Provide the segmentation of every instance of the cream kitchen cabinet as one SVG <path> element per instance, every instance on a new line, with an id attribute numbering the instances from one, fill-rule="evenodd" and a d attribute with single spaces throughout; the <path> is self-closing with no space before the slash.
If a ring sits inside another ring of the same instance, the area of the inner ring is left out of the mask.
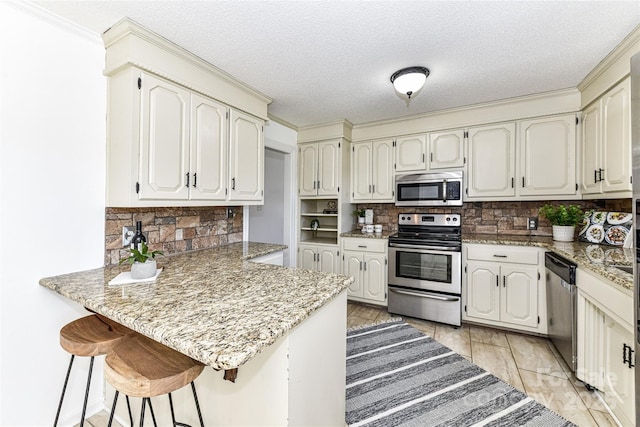
<path id="1" fill-rule="evenodd" d="M 422 171 L 426 170 L 426 135 L 422 134 L 423 135 L 415 135 L 399 137 L 395 139 L 395 159 L 396 157 L 395 168 L 396 172 L 403 173 L 413 171 Z"/>
<path id="2" fill-rule="evenodd" d="M 468 132 L 468 148 L 469 154 L 468 175 L 466 195 L 469 199 L 511 196 L 515 196 L 515 123 L 507 123 L 503 124 L 470 128 Z"/>
<path id="3" fill-rule="evenodd" d="M 576 167 L 576 114 L 567 114 L 558 116 L 548 117 L 495 125 L 470 128 L 468 132 L 468 145 L 469 155 L 466 200 L 513 200 L 514 198 L 535 199 L 555 197 L 563 199 L 577 198 Z"/>
<path id="4" fill-rule="evenodd" d="M 631 177 L 631 139 L 630 80 L 628 77 L 584 109 L 582 117 L 582 136 L 583 140 L 582 163 L 582 194 L 588 197 L 606 198 L 615 197 L 630 197 L 632 188 Z"/>
<path id="5" fill-rule="evenodd" d="M 544 268 L 542 250 L 538 248 L 494 245 L 464 244 L 463 251 L 465 262 L 465 280 L 463 294 L 464 311 L 462 320 L 539 333 L 546 333 L 546 312 L 544 302 L 544 288 L 542 272 Z"/>
<path id="6" fill-rule="evenodd" d="M 394 159 L 393 140 L 380 140 L 380 141 L 352 143 L 351 158 L 351 187 L 352 189 L 350 201 L 353 203 L 365 201 L 394 202 L 394 176 L 393 167 Z"/>
<path id="7" fill-rule="evenodd" d="M 262 203 L 263 125 L 270 99 L 189 52 L 129 20 L 123 19 L 102 34 L 105 47 L 105 74 L 108 78 L 107 135 L 106 205 L 111 207 L 208 206 L 236 204 L 253 205 Z M 235 181 L 237 191 L 231 190 Z"/>
<path id="8" fill-rule="evenodd" d="M 466 133 L 463 129 L 456 130 L 428 133 L 429 169 L 430 170 L 463 168 L 466 160 L 464 150 Z"/>
<path id="9" fill-rule="evenodd" d="M 230 145 L 229 178 L 229 201 L 259 201 L 263 200 L 264 176 L 264 149 L 263 126 L 262 122 L 246 114 L 232 109 L 230 116 Z"/>
<path id="10" fill-rule="evenodd" d="M 344 237 L 342 241 L 342 274 L 354 277 L 354 282 L 348 289 L 348 297 L 354 300 L 381 305 L 387 305 L 387 249 L 388 243 L 387 239 L 361 238 Z"/>
<path id="11" fill-rule="evenodd" d="M 338 196 L 340 183 L 341 145 L 343 142 L 339 140 L 300 144 L 299 151 L 299 194 L 302 197 L 315 196 Z"/>
<path id="12" fill-rule="evenodd" d="M 399 137 L 395 139 L 395 156 L 396 158 L 395 169 L 397 173 L 422 172 L 431 170 L 450 169 L 459 169 L 463 167 L 465 163 L 465 157 L 464 146 L 466 133 L 463 129 L 430 133 L 426 135 L 418 135 Z"/>
<path id="13" fill-rule="evenodd" d="M 624 426 L 635 426 L 635 352 L 633 330 L 633 300 L 632 291 L 625 290 L 578 267 L 576 278 L 578 288 L 577 307 L 577 354 L 578 368 L 576 372 L 577 378 L 603 392 L 605 402 Z"/>
<path id="14" fill-rule="evenodd" d="M 518 122 L 519 134 L 519 166 L 517 196 L 537 196 L 576 195 L 578 190 L 576 182 L 576 132 L 577 120 L 574 114 L 522 121 Z"/>
<path id="15" fill-rule="evenodd" d="M 339 256 L 339 249 L 337 245 L 309 245 L 300 243 L 298 246 L 298 267 L 305 269 L 330 273 L 340 273 Z"/>
<path id="16" fill-rule="evenodd" d="M 130 66 L 109 78 L 109 95 L 108 124 L 109 140 L 107 152 L 108 165 L 107 184 L 107 206 L 124 207 L 222 205 L 237 201 L 249 204 L 261 203 L 263 196 L 263 146 L 262 121 L 169 81 Z M 242 156 L 236 155 L 241 150 Z M 242 170 L 242 177 L 237 173 Z"/>

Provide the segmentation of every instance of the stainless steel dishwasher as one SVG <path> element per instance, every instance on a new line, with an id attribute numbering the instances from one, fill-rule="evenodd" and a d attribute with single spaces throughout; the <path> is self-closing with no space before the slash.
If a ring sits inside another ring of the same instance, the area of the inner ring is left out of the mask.
<path id="1" fill-rule="evenodd" d="M 576 264 L 552 252 L 547 252 L 545 256 L 546 276 L 546 290 L 548 325 L 548 335 L 551 340 L 571 370 L 575 372 L 577 365 L 576 319 L 577 313 L 577 288 L 575 280 L 576 274 Z"/>

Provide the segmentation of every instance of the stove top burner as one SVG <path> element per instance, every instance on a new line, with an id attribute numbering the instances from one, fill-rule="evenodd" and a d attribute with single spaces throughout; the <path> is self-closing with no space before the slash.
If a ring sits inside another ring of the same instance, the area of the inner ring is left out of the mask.
<path id="1" fill-rule="evenodd" d="M 459 214 L 399 214 L 398 227 L 398 233 L 389 237 L 390 244 L 398 245 L 398 244 L 429 247 L 438 247 L 438 249 L 453 250 L 460 250 L 461 246 L 461 222 Z"/>

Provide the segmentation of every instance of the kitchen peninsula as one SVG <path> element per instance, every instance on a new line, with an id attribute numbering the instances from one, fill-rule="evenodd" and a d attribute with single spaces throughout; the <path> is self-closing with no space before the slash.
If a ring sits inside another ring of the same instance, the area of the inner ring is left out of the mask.
<path id="1" fill-rule="evenodd" d="M 41 279 L 40 284 L 94 311 L 210 366 L 196 381 L 206 425 L 338 425 L 344 423 L 345 340 L 346 322 L 346 289 L 353 280 L 344 276 L 256 263 L 250 259 L 285 249 L 282 245 L 242 242 L 220 247 L 158 258 L 158 267 L 164 269 L 155 282 L 111 286 L 107 283 L 127 267 L 112 266 Z M 220 370 L 231 371 L 238 369 L 236 382 L 224 381 Z M 186 393 L 183 418 L 194 417 Z"/>

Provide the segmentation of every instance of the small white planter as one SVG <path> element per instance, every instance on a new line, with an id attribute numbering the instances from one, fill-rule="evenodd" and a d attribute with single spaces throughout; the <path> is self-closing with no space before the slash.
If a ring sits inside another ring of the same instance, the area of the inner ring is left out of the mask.
<path id="1" fill-rule="evenodd" d="M 137 280 L 141 279 L 145 279 L 153 277 L 156 273 L 157 265 L 155 260 L 149 260 L 143 263 L 136 262 L 131 265 L 131 271 L 130 269 L 132 279 L 136 279 Z"/>
<path id="2" fill-rule="evenodd" d="M 569 242 L 574 241 L 575 230 L 575 226 L 564 226 L 552 225 L 553 241 L 558 241 Z"/>
<path id="3" fill-rule="evenodd" d="M 358 224 L 364 224 L 365 222 L 365 217 L 358 217 Z"/>

